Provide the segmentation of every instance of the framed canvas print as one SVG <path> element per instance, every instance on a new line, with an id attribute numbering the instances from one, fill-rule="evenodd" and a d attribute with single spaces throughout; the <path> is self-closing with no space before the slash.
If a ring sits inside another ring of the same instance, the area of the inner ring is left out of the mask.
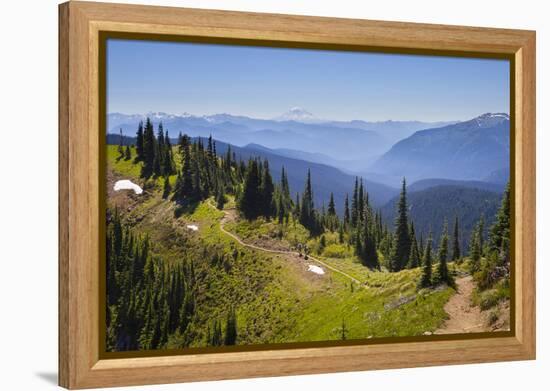
<path id="1" fill-rule="evenodd" d="M 60 4 L 60 266 L 60 385 L 69 388 L 83 388 L 528 359 L 535 359 L 535 32 L 527 31 L 79 2 Z"/>

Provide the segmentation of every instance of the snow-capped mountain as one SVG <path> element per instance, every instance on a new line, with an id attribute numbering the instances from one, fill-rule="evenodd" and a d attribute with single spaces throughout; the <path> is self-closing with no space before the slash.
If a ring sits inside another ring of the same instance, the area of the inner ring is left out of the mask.
<path id="1" fill-rule="evenodd" d="M 301 151 L 307 154 L 324 154 L 337 161 L 343 161 L 340 166 L 348 170 L 362 170 L 376 158 L 386 151 L 397 141 L 407 137 L 418 130 L 439 127 L 446 123 L 437 122 L 431 123 L 415 121 L 399 121 L 369 122 L 360 120 L 348 121 L 328 121 L 316 119 L 314 115 L 304 109 L 294 108 L 277 119 L 261 119 L 222 113 L 209 115 L 177 114 L 162 112 L 151 112 L 143 114 L 134 114 L 110 113 L 107 118 L 107 127 L 108 133 L 118 134 L 121 128 L 124 135 L 134 137 L 139 123 L 149 117 L 156 130 L 160 121 L 171 137 L 177 137 L 178 133 L 185 133 L 193 137 L 207 137 L 211 135 L 218 140 L 228 142 L 238 146 L 243 146 L 252 143 L 260 144 L 269 148 Z"/>
<path id="2" fill-rule="evenodd" d="M 291 109 L 279 116 L 273 119 L 279 121 L 285 121 L 310 122 L 318 122 L 319 120 L 310 112 L 300 107 L 292 107 Z"/>
<path id="3" fill-rule="evenodd" d="M 485 113 L 473 119 L 472 121 L 475 121 L 480 128 L 486 128 L 494 126 L 501 123 L 505 121 L 509 121 L 510 119 L 509 115 L 505 113 Z"/>

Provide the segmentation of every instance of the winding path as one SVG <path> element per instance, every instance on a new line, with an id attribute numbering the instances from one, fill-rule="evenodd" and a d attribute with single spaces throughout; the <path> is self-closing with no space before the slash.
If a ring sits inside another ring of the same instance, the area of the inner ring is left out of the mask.
<path id="1" fill-rule="evenodd" d="M 296 256 L 300 256 L 299 252 L 288 250 L 277 250 L 246 243 L 239 237 L 235 234 L 225 229 L 225 224 L 230 221 L 234 221 L 236 218 L 236 210 L 233 208 L 229 209 L 223 209 L 224 216 L 220 222 L 220 230 L 227 235 L 243 246 L 256 250 L 268 253 L 288 255 Z M 362 286 L 362 282 L 350 275 L 308 254 L 308 259 L 321 265 L 334 272 L 339 274 Z M 215 208 L 215 206 L 208 202 L 209 207 Z"/>
<path id="2" fill-rule="evenodd" d="M 474 289 L 474 283 L 471 276 L 466 276 L 456 280 L 457 288 L 457 293 L 451 297 L 444 307 L 449 316 L 441 328 L 434 332 L 437 334 L 450 334 L 480 332 L 487 331 L 485 325 L 485 319 L 478 306 L 471 306 L 471 296 Z"/>

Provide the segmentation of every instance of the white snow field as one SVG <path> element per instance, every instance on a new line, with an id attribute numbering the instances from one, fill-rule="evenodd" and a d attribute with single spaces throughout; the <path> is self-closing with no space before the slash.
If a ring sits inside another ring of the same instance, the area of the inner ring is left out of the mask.
<path id="1" fill-rule="evenodd" d="M 127 190 L 132 190 L 138 195 L 143 193 L 143 189 L 138 185 L 129 180 L 118 180 L 114 185 L 114 191 Z"/>
<path id="2" fill-rule="evenodd" d="M 308 265 L 308 271 L 312 272 L 319 275 L 324 275 L 325 273 L 325 272 L 321 267 L 314 265 L 310 265 L 312 264 Z"/>

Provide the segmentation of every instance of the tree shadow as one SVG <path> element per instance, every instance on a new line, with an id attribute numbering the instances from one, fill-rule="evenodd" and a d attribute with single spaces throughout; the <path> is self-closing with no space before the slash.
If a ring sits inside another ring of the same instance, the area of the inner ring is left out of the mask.
<path id="1" fill-rule="evenodd" d="M 57 385 L 58 383 L 58 376 L 57 372 L 37 372 L 39 373 L 35 373 L 35 375 L 44 381 L 53 385 Z"/>
<path id="2" fill-rule="evenodd" d="M 199 202 L 193 201 L 188 201 L 184 202 L 176 202 L 176 207 L 174 211 L 174 216 L 177 218 L 184 214 L 192 214 L 197 208 L 199 204 Z"/>

